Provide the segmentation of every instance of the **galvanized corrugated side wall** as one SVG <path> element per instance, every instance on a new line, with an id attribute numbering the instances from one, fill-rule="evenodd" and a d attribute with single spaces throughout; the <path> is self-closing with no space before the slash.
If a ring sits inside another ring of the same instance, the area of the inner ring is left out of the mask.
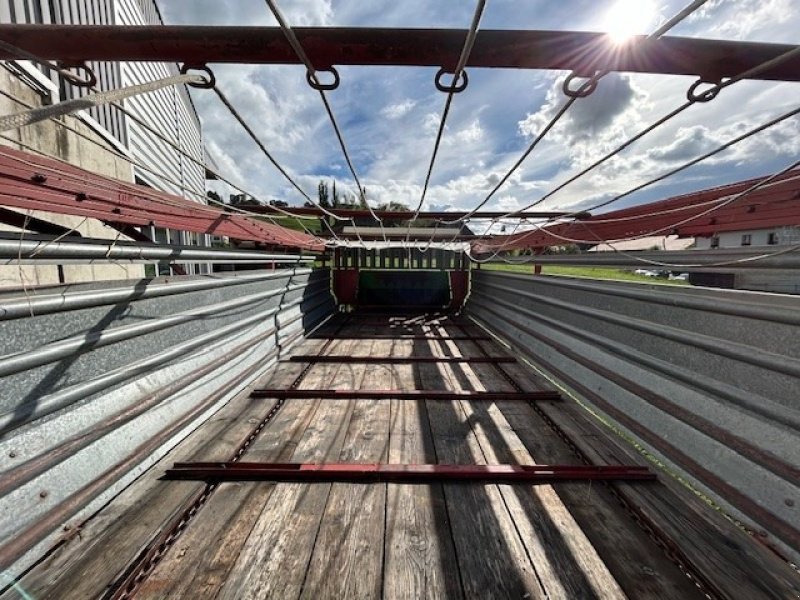
<path id="1" fill-rule="evenodd" d="M 47 550 L 67 528 L 77 526 L 229 400 L 272 366 L 279 355 L 333 312 L 328 270 L 294 268 L 270 271 L 246 271 L 237 274 L 133 281 L 54 288 L 29 295 L 0 296 L 0 571 L 13 576 Z"/>
<path id="2" fill-rule="evenodd" d="M 800 298 L 773 294 L 507 274 L 475 270 L 468 312 L 620 427 L 730 513 L 792 557 L 800 557 L 800 363 Z"/>

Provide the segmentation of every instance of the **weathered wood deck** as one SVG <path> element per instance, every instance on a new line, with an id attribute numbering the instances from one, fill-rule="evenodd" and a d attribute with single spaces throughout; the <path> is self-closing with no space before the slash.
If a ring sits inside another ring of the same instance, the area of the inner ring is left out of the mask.
<path id="1" fill-rule="evenodd" d="M 563 483 L 552 485 L 459 483 L 433 484 L 386 484 L 226 482 L 215 488 L 173 541 L 166 545 L 134 592 L 137 598 L 687 598 L 705 597 L 695 584 L 633 518 L 607 486 L 599 482 Z M 537 411 L 525 402 L 476 400 L 465 397 L 457 400 L 287 399 L 243 454 L 247 461 L 496 464 L 582 464 L 577 456 Z M 165 469 L 177 461 L 226 461 L 276 401 L 244 395 L 226 406 L 98 514 L 21 581 L 19 587 L 35 598 L 92 598 L 112 594 L 131 564 L 206 486 L 200 482 L 159 480 Z M 501 368 L 525 391 L 548 389 L 548 383 L 523 364 L 416 363 L 384 364 L 284 362 L 257 386 L 266 388 L 440 390 L 511 391 Z M 362 319 L 339 316 L 296 349 L 296 353 L 375 357 L 500 355 L 508 352 L 497 342 L 465 340 L 470 333 L 485 334 L 473 324 L 459 325 L 446 317 L 437 323 L 387 327 L 377 315 Z M 693 557 L 728 539 L 730 553 L 748 562 L 734 567 L 744 574 L 732 577 L 731 590 L 761 593 L 766 590 L 753 580 L 774 567 L 760 549 L 752 549 L 723 525 L 698 534 L 696 508 L 685 518 Z M 594 448 L 598 464 L 645 464 L 635 452 L 624 451 L 571 403 L 546 401 L 548 415 L 558 413 L 559 426 L 587 448 Z M 673 493 L 662 483 L 627 484 L 628 489 L 650 486 L 640 494 Z M 779 568 L 765 586 L 781 598 L 783 590 L 775 587 L 784 575 Z M 440 342 L 420 338 L 422 333 L 453 337 Z"/>

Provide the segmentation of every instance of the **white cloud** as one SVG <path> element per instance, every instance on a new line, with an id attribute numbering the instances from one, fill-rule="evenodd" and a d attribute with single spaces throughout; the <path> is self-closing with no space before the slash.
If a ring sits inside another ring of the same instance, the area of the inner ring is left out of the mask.
<path id="1" fill-rule="evenodd" d="M 396 104 L 392 104 L 385 107 L 380 111 L 380 114 L 387 118 L 394 120 L 401 118 L 413 109 L 416 105 L 416 101 L 409 99 L 407 99 L 402 102 Z"/>
<path id="2" fill-rule="evenodd" d="M 478 119 L 474 119 L 468 126 L 457 133 L 455 137 L 460 142 L 474 142 L 479 140 L 483 137 L 484 131 Z"/>
<path id="3" fill-rule="evenodd" d="M 559 87 L 563 72 L 470 69 L 470 87 L 454 99 L 427 195 L 427 205 L 466 209 L 474 207 L 495 186 L 565 99 Z M 433 88 L 433 68 L 341 67 L 342 86 L 328 94 L 357 170 L 373 201 L 397 200 L 412 206 L 418 204 L 445 98 Z M 531 202 L 682 103 L 690 80 L 680 77 L 609 74 L 592 96 L 579 100 L 485 208 L 517 208 Z M 219 84 L 279 162 L 295 175 L 301 187 L 314 197 L 319 179 L 337 179 L 337 189 L 354 191 L 354 185 L 317 94 L 307 87 L 302 66 L 216 65 Z M 793 103 L 797 84 L 741 82 L 727 89 L 709 105 L 696 105 L 553 197 L 543 208 L 568 207 L 625 190 L 764 121 Z M 467 27 L 474 8 L 466 3 L 439 3 L 422 0 L 402 2 L 338 2 L 327 0 L 281 1 L 281 6 L 292 25 L 328 25 L 348 27 Z M 264 196 L 301 204 L 303 199 L 270 164 L 210 92 L 192 92 L 204 124 L 203 136 L 224 171 Z M 796 42 L 800 13 L 790 0 L 709 1 L 695 17 L 681 24 L 680 35 L 699 37 L 755 37 L 760 40 Z M 752 176 L 751 170 L 765 171 L 800 148 L 800 124 L 795 120 L 717 157 L 707 167 L 681 175 L 671 194 Z M 576 16 L 573 3 L 545 3 L 540 11 L 523 11 L 514 3 L 496 3 L 485 26 L 495 28 L 560 28 L 567 21 L 576 29 L 596 29 L 606 5 L 588 2 L 589 9 Z M 274 25 L 263 0 L 237 0 L 235 7 L 220 11 L 218 0 L 195 0 L 191 3 L 166 2 L 162 5 L 167 23 Z M 659 0 L 662 16 L 674 14 L 685 5 L 685 0 Z"/>
<path id="4" fill-rule="evenodd" d="M 653 148 L 647 151 L 648 157 L 658 161 L 673 161 L 684 162 L 712 149 L 719 144 L 719 140 L 713 137 L 705 126 L 700 125 L 687 128 L 683 127 L 679 129 L 673 142 L 667 145 Z"/>
<path id="5" fill-rule="evenodd" d="M 794 13 L 791 0 L 740 0 L 736 2 L 724 2 L 720 0 L 713 0 L 705 5 L 693 15 L 693 21 L 704 21 L 709 26 L 711 31 L 721 37 L 739 39 L 744 38 L 755 32 L 760 32 L 766 29 L 773 29 L 777 25 L 783 24 L 789 21 Z"/>

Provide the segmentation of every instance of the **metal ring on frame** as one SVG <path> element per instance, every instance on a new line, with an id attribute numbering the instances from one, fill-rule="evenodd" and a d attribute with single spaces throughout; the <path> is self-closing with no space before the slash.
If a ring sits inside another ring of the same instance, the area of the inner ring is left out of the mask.
<path id="1" fill-rule="evenodd" d="M 337 89 L 340 83 L 340 77 L 337 70 L 331 66 L 330 68 L 317 70 L 313 73 L 310 71 L 306 71 L 306 78 L 309 86 L 318 91 L 331 91 Z M 330 83 L 325 84 L 316 79 L 316 74 L 321 72 L 329 73 L 333 74 L 334 80 Z"/>
<path id="2" fill-rule="evenodd" d="M 596 90 L 598 83 L 598 79 L 594 76 L 588 78 L 576 89 L 572 89 L 570 86 L 573 81 L 579 77 L 574 73 L 570 73 L 564 81 L 562 85 L 562 90 L 565 95 L 572 98 L 581 98 L 589 96 Z"/>
<path id="3" fill-rule="evenodd" d="M 181 74 L 186 74 L 190 71 L 195 70 L 203 71 L 206 76 L 206 81 L 201 83 L 188 83 L 189 86 L 201 89 L 211 89 L 215 87 L 216 83 L 216 79 L 212 70 L 205 64 L 198 65 L 188 64 L 188 63 L 181 66 L 180 71 Z"/>
<path id="4" fill-rule="evenodd" d="M 465 90 L 468 85 L 469 79 L 466 70 L 462 70 L 461 75 L 461 84 L 457 81 L 453 81 L 449 86 L 445 85 L 440 81 L 445 74 L 454 74 L 441 67 L 435 77 L 435 86 L 439 91 L 447 93 L 459 93 Z"/>
<path id="5" fill-rule="evenodd" d="M 718 95 L 722 88 L 721 81 L 711 81 L 700 78 L 693 83 L 687 91 L 687 100 L 690 102 L 708 102 L 714 99 Z M 713 86 L 700 92 L 696 91 L 702 85 L 710 85 Z"/>
<path id="6" fill-rule="evenodd" d="M 92 88 L 96 86 L 98 82 L 97 76 L 88 64 L 82 62 L 71 64 L 58 64 L 58 72 L 63 77 L 73 86 L 84 88 Z M 71 70 L 79 70 L 85 72 L 86 78 L 81 78 L 76 74 L 69 71 Z"/>

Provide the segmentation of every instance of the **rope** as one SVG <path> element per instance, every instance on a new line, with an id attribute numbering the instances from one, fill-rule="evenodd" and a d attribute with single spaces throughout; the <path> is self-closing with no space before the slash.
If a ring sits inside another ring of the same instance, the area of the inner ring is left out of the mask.
<path id="1" fill-rule="evenodd" d="M 579 96 L 574 94 L 565 102 L 544 128 L 531 143 L 521 156 L 479 204 L 465 216 L 468 217 L 474 214 L 494 196 L 523 163 L 545 136 L 556 124 L 576 101 Z M 657 39 L 695 11 L 709 0 L 695 0 L 645 38 L 645 42 Z M 608 71 L 600 71 L 581 85 L 578 91 L 592 89 L 603 76 L 608 75 Z M 452 224 L 458 221 L 442 221 L 446 224 Z"/>
<path id="2" fill-rule="evenodd" d="M 448 116 L 454 96 L 457 92 L 455 88 L 461 77 L 474 45 L 478 29 L 486 4 L 486 0 L 478 0 L 472 21 L 464 42 L 458 62 L 453 74 L 453 83 L 447 95 L 441 119 L 439 125 L 430 161 L 420 199 L 412 217 L 409 221 L 406 233 L 405 243 L 409 244 L 411 224 L 416 221 L 423 205 L 427 192 Z M 433 238 L 428 243 L 423 252 L 429 248 Z"/>
<path id="3" fill-rule="evenodd" d="M 17 113 L 0 117 L 0 131 L 5 131 L 22 127 L 45 120 L 74 113 L 83 110 L 146 93 L 152 92 L 169 86 L 192 83 L 204 83 L 205 79 L 201 76 L 189 74 L 172 76 L 146 83 L 113 90 L 94 93 L 78 99 L 69 100 L 47 106 L 31 109 Z"/>
<path id="4" fill-rule="evenodd" d="M 249 192 L 187 152 L 182 148 L 166 137 L 162 133 L 115 101 L 111 101 L 109 104 L 170 147 L 188 160 L 213 174 L 216 178 L 226 183 L 236 190 L 257 199 L 256 195 Z M 113 152 L 130 163 L 199 197 L 206 202 L 219 205 L 230 211 L 255 217 L 268 219 L 273 225 L 281 227 L 272 216 L 241 209 L 198 193 L 174 181 L 163 174 L 156 172 L 140 163 L 118 152 L 116 148 L 110 147 Z M 41 58 L 27 51 L 0 40 L 0 47 L 9 52 L 36 62 L 48 68 L 54 69 L 63 77 L 72 83 L 81 84 L 86 84 L 72 74 Z M 271 207 L 276 211 L 289 217 L 296 219 L 306 234 L 321 243 L 328 245 L 330 242 L 317 236 L 303 224 L 303 220 L 315 218 L 294 214 L 277 207 Z M 51 117 L 52 121 L 97 145 L 101 145 L 98 141 L 86 135 L 56 118 Z M 34 107 L 9 94 L 0 91 L 6 96 L 28 108 Z M 29 149 L 34 149 L 15 140 L 16 144 Z M 93 91 L 97 92 L 97 88 L 91 87 Z M 297 240 L 301 239 L 291 234 Z"/>
<path id="5" fill-rule="evenodd" d="M 725 199 L 714 201 L 716 205 L 706 210 L 666 226 L 640 234 L 613 240 L 603 239 L 598 236 L 591 240 L 572 238 L 559 234 L 540 226 L 534 224 L 535 229 L 558 239 L 572 243 L 587 244 L 609 244 L 616 252 L 625 253 L 615 248 L 611 242 L 630 241 L 645 238 L 660 233 L 669 231 L 710 214 L 733 203 L 773 182 L 777 178 L 795 169 L 800 166 L 799 160 L 763 179 L 746 189 Z M 742 259 L 738 261 L 729 261 L 725 263 L 716 263 L 704 265 L 700 264 L 689 264 L 681 265 L 649 260 L 633 255 L 629 256 L 640 261 L 663 266 L 680 268 L 687 267 L 720 266 L 753 260 L 752 258 Z M 530 262 L 536 259 L 532 259 L 524 262 Z M 493 255 L 497 256 L 499 250 Z"/>
<path id="6" fill-rule="evenodd" d="M 596 204 L 580 212 L 590 212 L 606 206 L 639 191 L 666 179 L 726 150 L 743 141 L 800 113 L 800 107 L 797 107 L 720 145 L 716 148 L 665 173 L 632 188 L 606 201 Z M 702 203 L 651 212 L 646 214 L 606 219 L 593 219 L 591 223 L 608 223 L 629 221 L 693 209 L 705 205 L 717 205 L 725 200 L 716 199 Z M 501 250 L 511 245 L 514 241 L 508 240 L 495 246 Z M 539 228 L 556 237 L 559 237 L 544 228 Z M 646 237 L 654 233 L 651 232 L 641 237 Z M 516 233 L 516 228 L 509 237 Z M 484 245 L 493 246 L 490 242 Z M 578 239 L 579 244 L 585 242 Z M 592 243 L 592 241 L 584 241 L 588 243 Z M 488 234 L 488 230 L 484 234 Z"/>
<path id="7" fill-rule="evenodd" d="M 366 194 L 354 167 L 337 121 L 323 89 L 316 75 L 317 71 L 302 47 L 293 30 L 283 16 L 274 0 L 264 0 L 278 22 L 288 42 L 300 60 L 306 67 L 308 80 L 312 82 L 319 93 L 348 167 L 358 189 L 361 202 L 365 205 L 373 218 L 378 222 L 384 242 L 388 243 L 384 228 L 383 221 L 374 211 L 367 201 Z M 363 241 L 359 234 L 355 220 L 351 218 L 352 224 L 359 240 L 363 247 Z"/>

